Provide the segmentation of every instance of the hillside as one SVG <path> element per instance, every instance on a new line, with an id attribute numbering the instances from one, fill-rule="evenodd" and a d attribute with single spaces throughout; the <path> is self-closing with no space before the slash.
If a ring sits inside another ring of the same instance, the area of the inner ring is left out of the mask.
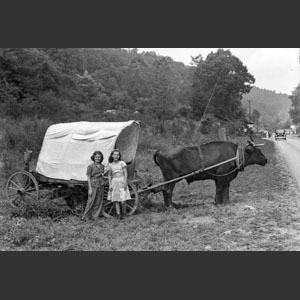
<path id="1" fill-rule="evenodd" d="M 248 114 L 249 110 L 249 99 L 251 102 L 251 112 L 255 109 L 261 113 L 261 119 L 262 123 L 268 126 L 272 127 L 274 123 L 281 124 L 285 123 L 285 122 L 290 120 L 289 111 L 291 103 L 288 94 L 277 93 L 274 91 L 254 87 L 249 94 L 245 95 L 242 101 L 243 106 L 246 110 Z"/>

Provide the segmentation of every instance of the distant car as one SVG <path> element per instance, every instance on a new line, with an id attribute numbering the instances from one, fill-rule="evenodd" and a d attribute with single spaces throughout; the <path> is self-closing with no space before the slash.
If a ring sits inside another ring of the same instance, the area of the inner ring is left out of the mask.
<path id="1" fill-rule="evenodd" d="M 276 129 L 275 132 L 275 140 L 282 139 L 286 140 L 286 133 L 284 129 Z"/>

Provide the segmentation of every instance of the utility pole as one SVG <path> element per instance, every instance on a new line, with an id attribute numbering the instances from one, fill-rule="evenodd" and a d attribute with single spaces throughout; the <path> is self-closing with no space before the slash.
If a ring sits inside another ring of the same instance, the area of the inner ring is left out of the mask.
<path id="1" fill-rule="evenodd" d="M 251 122 L 251 100 L 248 100 L 249 104 L 249 122 Z"/>
<path id="2" fill-rule="evenodd" d="M 83 75 L 85 72 L 86 68 L 85 53 L 84 54 L 85 48 L 81 48 L 82 61 Z"/>

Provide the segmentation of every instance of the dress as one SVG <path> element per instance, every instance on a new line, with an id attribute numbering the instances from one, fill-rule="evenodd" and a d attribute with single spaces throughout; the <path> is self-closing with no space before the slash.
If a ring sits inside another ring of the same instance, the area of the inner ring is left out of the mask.
<path id="1" fill-rule="evenodd" d="M 109 200 L 113 202 L 123 202 L 131 199 L 130 193 L 127 185 L 126 189 L 124 188 L 125 184 L 125 180 L 123 172 L 123 168 L 124 168 L 128 165 L 123 161 L 119 161 L 117 162 L 109 163 L 108 165 L 108 169 L 112 177 L 111 181 L 111 185 L 110 188 L 112 188 L 112 192 L 109 192 L 108 195 L 107 200 Z"/>
<path id="2" fill-rule="evenodd" d="M 94 163 L 87 167 L 87 176 L 90 176 L 91 185 L 92 189 L 92 195 L 88 197 L 87 203 L 85 209 L 82 219 L 84 219 L 87 217 L 94 219 L 98 218 L 100 214 L 102 209 L 104 190 L 104 180 L 102 176 L 104 171 L 104 165 L 100 164 L 100 168 Z"/>

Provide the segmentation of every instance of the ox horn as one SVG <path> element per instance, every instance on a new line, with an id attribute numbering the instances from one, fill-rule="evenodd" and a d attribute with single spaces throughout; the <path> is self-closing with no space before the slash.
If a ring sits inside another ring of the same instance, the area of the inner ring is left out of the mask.
<path id="1" fill-rule="evenodd" d="M 261 147 L 265 145 L 265 143 L 261 144 L 257 144 L 251 141 L 248 141 L 248 145 L 251 145 L 255 147 Z"/>

